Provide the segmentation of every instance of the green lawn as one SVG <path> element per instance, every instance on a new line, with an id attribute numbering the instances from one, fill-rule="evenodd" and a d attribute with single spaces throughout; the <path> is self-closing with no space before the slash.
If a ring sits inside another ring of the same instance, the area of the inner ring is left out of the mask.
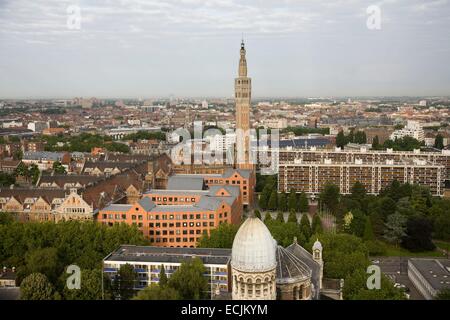
<path id="1" fill-rule="evenodd" d="M 448 242 L 440 240 L 433 240 L 433 243 L 439 248 L 445 250 L 450 250 L 450 242 Z"/>
<path id="2" fill-rule="evenodd" d="M 411 252 L 403 248 L 388 244 L 385 244 L 386 248 L 386 252 L 382 255 L 385 256 L 398 256 L 419 257 L 445 257 L 441 252 L 437 250 L 433 251 L 415 252 Z"/>

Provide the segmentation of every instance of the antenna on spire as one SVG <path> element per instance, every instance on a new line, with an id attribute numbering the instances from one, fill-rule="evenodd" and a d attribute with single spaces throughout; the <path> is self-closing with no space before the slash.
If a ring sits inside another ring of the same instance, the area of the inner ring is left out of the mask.
<path id="1" fill-rule="evenodd" d="M 241 42 L 241 48 L 244 48 L 244 36 L 242 31 Z"/>

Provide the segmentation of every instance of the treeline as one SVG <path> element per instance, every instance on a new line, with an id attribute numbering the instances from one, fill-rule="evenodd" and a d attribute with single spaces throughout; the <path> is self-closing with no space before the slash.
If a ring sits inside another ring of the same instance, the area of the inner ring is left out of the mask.
<path id="1" fill-rule="evenodd" d="M 330 129 L 328 128 L 324 128 L 306 127 L 299 126 L 297 127 L 288 127 L 284 129 L 280 132 L 285 133 L 293 132 L 296 136 L 300 136 L 310 134 L 317 134 L 326 135 L 330 134 Z"/>
<path id="2" fill-rule="evenodd" d="M 122 224 L 109 227 L 93 222 L 80 222 L 74 221 L 55 223 L 48 222 L 38 223 L 33 222 L 25 223 L 14 221 L 8 213 L 0 213 L 0 264 L 10 268 L 15 267 L 17 271 L 17 281 L 21 288 L 22 299 L 101 299 L 102 275 L 102 260 L 106 255 L 115 250 L 122 244 L 143 245 L 148 244 L 141 232 L 135 227 Z M 66 286 L 66 280 L 69 275 L 66 271 L 66 267 L 73 264 L 81 267 L 81 290 L 69 290 Z"/>
<path id="3" fill-rule="evenodd" d="M 363 131 L 357 130 L 355 133 L 354 129 L 351 129 L 348 135 L 344 134 L 343 130 L 339 131 L 338 135 L 336 137 L 336 146 L 342 148 L 349 143 L 365 144 L 367 141 L 366 133 Z"/>
<path id="4" fill-rule="evenodd" d="M 393 245 L 402 247 L 412 252 L 431 251 L 435 249 L 432 238 L 450 241 L 450 200 L 432 197 L 428 188 L 418 185 L 402 184 L 394 180 L 390 186 L 380 192 L 379 196 L 368 195 L 363 185 L 357 181 L 352 187 L 350 195 L 340 195 L 338 186 L 327 184 L 319 196 L 319 202 L 322 209 L 330 212 L 336 217 L 339 231 L 349 233 L 367 240 L 370 253 L 374 255 L 383 254 L 385 250 L 382 242 L 387 242 Z"/>
<path id="5" fill-rule="evenodd" d="M 156 132 L 144 131 L 139 131 L 136 133 L 134 133 L 126 135 L 121 139 L 125 141 L 130 140 L 136 142 L 139 140 L 149 140 L 153 139 L 160 140 L 164 140 L 166 139 L 166 135 L 165 133 L 160 131 Z"/>
<path id="6" fill-rule="evenodd" d="M 113 142 L 111 137 L 95 134 L 83 133 L 75 136 L 57 135 L 59 136 L 42 136 L 42 140 L 46 141 L 45 150 L 48 151 L 56 151 L 79 152 L 91 152 L 92 148 L 97 147 L 102 147 L 112 152 L 116 152 L 129 153 L 131 149 L 126 145 L 122 143 Z"/>
<path id="7" fill-rule="evenodd" d="M 309 212 L 309 206 L 307 197 L 305 193 L 297 194 L 293 189 L 289 194 L 281 193 L 277 193 L 277 175 L 271 176 L 259 176 L 261 182 L 263 181 L 264 185 L 263 187 L 260 181 L 259 184 L 257 181 L 256 191 L 262 189 L 258 202 L 259 205 L 262 210 L 266 210 L 286 212 Z M 265 178 L 262 180 L 261 177 Z"/>
<path id="8" fill-rule="evenodd" d="M 378 136 L 375 136 L 372 143 L 372 150 L 385 150 L 389 148 L 395 151 L 412 151 L 415 149 L 419 149 L 425 145 L 425 143 L 418 140 L 412 137 L 406 136 L 405 137 L 393 140 L 388 139 L 382 144 L 379 143 Z"/>

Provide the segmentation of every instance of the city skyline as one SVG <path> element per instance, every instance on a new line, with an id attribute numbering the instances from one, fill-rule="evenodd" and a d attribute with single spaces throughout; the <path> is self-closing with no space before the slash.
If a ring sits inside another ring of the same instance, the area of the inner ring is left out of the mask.
<path id="1" fill-rule="evenodd" d="M 66 1 L 42 1 L 39 5 L 26 1 L 0 1 L 0 38 L 3 48 L 0 61 L 0 98 L 71 98 L 77 96 L 140 98 L 163 96 L 206 97 L 233 97 L 233 85 L 230 81 L 235 75 L 238 67 L 234 58 L 243 32 L 245 39 L 251 77 L 255 78 L 253 97 L 428 96 L 449 96 L 450 78 L 448 59 L 450 46 L 446 40 L 449 21 L 450 3 L 446 0 L 422 1 L 386 0 L 375 3 L 364 0 L 340 1 L 324 1 L 319 4 L 312 1 L 247 1 L 241 4 L 231 0 L 211 1 L 155 1 L 145 2 L 133 0 L 100 4 L 84 1 L 73 3 Z M 369 30 L 367 8 L 376 4 L 381 10 L 381 30 Z M 71 5 L 79 6 L 81 17 L 80 29 L 68 29 L 69 20 L 68 9 Z"/>

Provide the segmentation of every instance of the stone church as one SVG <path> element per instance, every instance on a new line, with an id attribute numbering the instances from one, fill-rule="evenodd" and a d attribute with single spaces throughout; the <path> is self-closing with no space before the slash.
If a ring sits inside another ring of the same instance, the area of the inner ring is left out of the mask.
<path id="1" fill-rule="evenodd" d="M 319 240 L 315 242 L 312 249 L 313 255 L 297 243 L 296 238 L 290 246 L 284 248 L 276 243 L 267 227 L 259 218 L 249 216 L 239 229 L 235 237 L 232 248 L 231 266 L 233 279 L 232 300 L 306 300 L 319 299 L 322 286 L 323 271 L 322 246 Z"/>

